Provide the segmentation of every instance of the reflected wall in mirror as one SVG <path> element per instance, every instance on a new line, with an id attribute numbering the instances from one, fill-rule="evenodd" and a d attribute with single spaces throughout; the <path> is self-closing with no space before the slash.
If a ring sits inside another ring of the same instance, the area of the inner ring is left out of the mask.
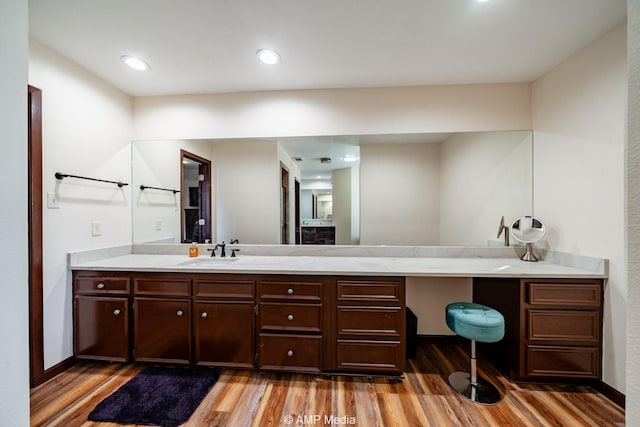
<path id="1" fill-rule="evenodd" d="M 185 224 L 185 210 L 189 210 L 195 203 L 190 197 L 190 188 L 199 187 L 196 175 L 192 183 L 188 175 L 185 180 L 183 173 L 183 152 L 190 153 L 192 158 L 206 160 L 210 154 L 210 143 L 201 141 L 165 140 L 161 141 L 132 142 L 132 183 L 133 201 L 132 205 L 133 243 L 177 243 L 189 241 L 193 236 L 193 226 L 187 232 Z M 211 235 L 211 224 L 216 221 L 210 210 L 208 226 L 202 226 L 202 233 Z M 209 195 L 211 200 L 211 185 L 209 179 L 209 189 L 203 196 Z M 142 191 L 141 186 L 157 188 L 146 188 Z M 200 192 L 195 195 L 200 201 Z M 184 173 L 189 174 L 188 165 Z"/>
<path id="2" fill-rule="evenodd" d="M 289 218 L 298 218 L 294 210 L 299 201 L 299 219 L 290 222 L 291 243 L 299 240 L 306 227 L 321 226 L 335 227 L 335 244 L 485 246 L 489 244 L 501 244 L 495 237 L 495 224 L 503 216 L 509 219 L 532 213 L 532 155 L 533 143 L 531 131 L 506 131 L 437 134 L 372 135 L 182 141 L 136 141 L 132 142 L 133 182 L 137 183 L 140 176 L 150 175 L 167 185 L 179 178 L 161 158 L 168 148 L 186 150 L 212 160 L 213 241 L 221 242 L 236 238 L 247 244 L 282 244 L 281 215 L 281 171 L 283 166 L 288 170 L 291 190 L 300 182 L 300 201 L 290 192 Z M 170 201 L 151 205 L 134 193 L 133 243 L 166 241 L 159 232 L 153 232 L 154 218 L 160 217 L 162 208 L 172 207 Z M 178 222 L 175 242 L 179 242 L 179 209 L 174 208 L 171 213 L 178 218 L 170 220 L 170 209 L 165 209 L 167 223 Z M 321 200 L 330 195 L 330 202 Z M 348 149 L 356 154 L 344 153 Z"/>

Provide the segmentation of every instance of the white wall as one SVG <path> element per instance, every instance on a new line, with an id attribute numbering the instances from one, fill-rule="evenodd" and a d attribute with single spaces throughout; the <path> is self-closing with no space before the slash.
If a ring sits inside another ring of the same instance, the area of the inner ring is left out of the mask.
<path id="1" fill-rule="evenodd" d="M 28 66 L 28 20 L 27 1 L 7 0 L 0 2 L 0 67 L 2 73 L 0 80 L 0 123 L 0 169 L 2 176 L 0 183 L 0 192 L 3 198 L 0 219 L 0 268 L 2 272 L 2 297 L 0 303 L 0 341 L 4 344 L 0 357 L 0 376 L 2 383 L 0 390 L 0 425 L 11 426 L 29 426 L 29 354 L 28 327 L 29 323 L 28 286 L 28 233 L 27 216 L 28 212 L 27 185 L 27 86 Z"/>
<path id="2" fill-rule="evenodd" d="M 301 187 L 300 202 L 300 209 L 301 223 L 305 219 L 311 219 L 313 216 L 313 203 L 312 194 L 313 196 L 312 190 L 302 189 Z"/>
<path id="3" fill-rule="evenodd" d="M 72 297 L 71 278 L 66 265 L 68 252 L 131 243 L 131 185 L 119 188 L 115 185 L 68 178 L 61 181 L 55 180 L 54 173 L 58 172 L 131 183 L 131 151 L 130 147 L 132 118 L 131 98 L 116 90 L 88 72 L 41 45 L 32 42 L 30 46 L 29 69 L 29 82 L 42 90 L 43 116 L 43 190 L 44 194 L 43 229 L 44 360 L 45 370 L 72 355 Z M 59 209 L 46 209 L 46 192 L 54 192 L 59 202 Z M 102 236 L 93 237 L 90 226 L 93 221 L 102 222 Z"/>
<path id="4" fill-rule="evenodd" d="M 134 99 L 134 138 L 141 139 L 235 138 L 314 135 L 335 135 L 513 130 L 531 129 L 531 112 L 530 83 L 500 84 L 357 89 L 313 90 L 178 96 L 143 97 Z"/>
<path id="5" fill-rule="evenodd" d="M 280 200 L 280 169 L 276 142 L 265 140 L 251 142 L 215 141 L 213 145 L 214 168 L 216 187 L 216 201 L 215 206 L 216 214 L 217 242 L 227 242 L 231 239 L 258 244 L 277 244 L 280 240 L 280 205 L 272 201 Z"/>
<path id="6" fill-rule="evenodd" d="M 351 239 L 352 233 L 351 227 L 352 223 L 352 208 L 351 204 L 352 198 L 352 177 L 351 168 L 341 168 L 332 170 L 332 219 L 335 226 L 335 243 L 341 245 L 349 245 L 353 243 Z"/>
<path id="7" fill-rule="evenodd" d="M 534 166 L 535 185 L 534 194 L 535 215 L 541 218 L 549 228 L 543 244 L 554 250 L 610 259 L 609 279 L 605 291 L 603 381 L 622 392 L 625 392 L 626 311 L 627 279 L 626 275 L 624 226 L 625 218 L 624 167 L 625 120 L 627 84 L 626 63 L 626 27 L 620 26 L 607 35 L 569 58 L 533 84 Z"/>
<path id="8" fill-rule="evenodd" d="M 138 243 L 159 241 L 181 243 L 181 224 L 180 197 L 186 197 L 188 202 L 188 192 L 174 194 L 172 192 L 147 189 L 141 192 L 140 185 L 150 186 L 180 190 L 181 179 L 180 175 L 181 149 L 212 161 L 212 145 L 209 141 L 195 140 L 186 141 L 180 140 L 169 140 L 167 141 L 136 141 L 132 143 L 132 196 L 133 210 L 132 214 L 133 234 L 133 242 Z M 215 224 L 215 202 L 212 194 L 213 211 L 211 224 Z M 157 230 L 156 224 L 159 220 L 161 229 Z M 212 231 L 212 236 L 215 241 L 215 226 Z M 215 172 L 215 163 L 213 166 L 212 177 Z M 212 193 L 214 192 L 215 181 L 212 185 Z"/>
<path id="9" fill-rule="evenodd" d="M 627 252 L 628 273 L 627 324 L 626 409 L 626 421 L 628 426 L 640 425 L 640 406 L 636 404 L 640 399 L 640 335 L 640 311 L 636 308 L 640 306 L 640 0 L 628 0 L 628 71 L 629 85 L 628 89 L 627 146 L 627 179 L 626 183 L 627 201 Z"/>
<path id="10" fill-rule="evenodd" d="M 360 169 L 359 165 L 351 167 L 351 186 L 352 184 L 351 192 L 352 196 L 351 201 L 351 244 L 355 245 L 360 244 Z"/>
<path id="11" fill-rule="evenodd" d="M 476 245 L 496 239 L 500 217 L 504 216 L 506 225 L 510 226 L 513 220 L 520 216 L 532 214 L 532 136 L 530 132 L 497 132 L 485 133 L 474 132 L 455 134 L 440 144 L 440 245 Z"/>
<path id="12" fill-rule="evenodd" d="M 445 309 L 446 305 L 452 302 L 472 300 L 472 278 L 428 277 L 406 277 L 406 304 L 418 318 L 418 334 L 431 335 L 456 335 L 446 326 Z"/>
<path id="13" fill-rule="evenodd" d="M 360 193 L 361 215 L 360 222 L 361 232 L 360 239 L 362 245 L 438 245 L 440 220 L 439 144 L 390 144 L 365 144 L 360 147 Z"/>

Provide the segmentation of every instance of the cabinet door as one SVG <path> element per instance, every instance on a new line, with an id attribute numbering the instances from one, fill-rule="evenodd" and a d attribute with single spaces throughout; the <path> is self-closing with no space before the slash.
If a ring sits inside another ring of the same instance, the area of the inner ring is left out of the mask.
<path id="1" fill-rule="evenodd" d="M 191 350 L 191 304 L 189 299 L 170 299 L 135 297 L 134 302 L 134 360 L 139 361 L 146 361 L 180 363 L 190 363 Z"/>
<path id="2" fill-rule="evenodd" d="M 208 365 L 232 367 L 253 368 L 254 364 L 255 347 L 254 326 L 255 322 L 254 301 L 206 301 L 196 300 L 195 304 L 194 317 L 195 360 L 197 365 Z"/>
<path id="3" fill-rule="evenodd" d="M 74 353 L 77 358 L 116 361 L 124 362 L 129 361 L 129 342 L 128 297 L 101 297 L 77 295 L 74 301 Z"/>

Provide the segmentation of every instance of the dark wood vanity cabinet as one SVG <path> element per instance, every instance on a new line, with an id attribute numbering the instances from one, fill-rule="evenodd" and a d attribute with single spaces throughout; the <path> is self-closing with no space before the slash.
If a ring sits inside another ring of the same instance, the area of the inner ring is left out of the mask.
<path id="1" fill-rule="evenodd" d="M 213 273 L 120 273 L 76 271 L 74 275 L 74 345 L 76 357 L 101 360 L 155 362 L 317 373 L 341 372 L 394 375 L 402 374 L 405 364 L 405 297 L 404 278 L 346 277 L 299 275 L 264 275 Z"/>
<path id="2" fill-rule="evenodd" d="M 538 381 L 565 381 L 601 378 L 603 281 L 599 279 L 574 280 L 570 279 L 485 279 L 474 279 L 474 301 L 488 305 L 502 312 L 505 317 L 505 338 L 499 343 L 480 346 L 481 350 L 492 354 L 492 358 L 512 379 Z"/>
<path id="3" fill-rule="evenodd" d="M 74 295 L 74 354 L 76 358 L 125 362 L 130 361 L 129 316 L 129 305 L 130 279 L 128 275 L 119 273 L 97 273 L 89 272 L 84 275 L 74 277 L 73 283 Z"/>
<path id="4" fill-rule="evenodd" d="M 405 329 L 405 278 L 363 278 L 342 277 L 337 279 L 336 288 L 335 317 L 335 365 L 337 371 L 362 372 L 399 373 L 405 369 L 406 350 Z"/>
<path id="5" fill-rule="evenodd" d="M 194 357 L 194 363 L 198 365 L 244 368 L 253 368 L 255 364 L 255 296 L 256 278 L 248 275 L 206 275 L 195 277 L 194 282 L 194 311 L 193 315 Z"/>
<path id="6" fill-rule="evenodd" d="M 304 245 L 335 245 L 335 226 L 301 226 L 301 243 Z"/>

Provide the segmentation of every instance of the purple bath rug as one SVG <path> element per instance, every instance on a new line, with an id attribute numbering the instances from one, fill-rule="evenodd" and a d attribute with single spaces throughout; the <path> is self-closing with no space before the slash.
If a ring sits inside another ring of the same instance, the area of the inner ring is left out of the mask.
<path id="1" fill-rule="evenodd" d="M 186 422 L 218 379 L 217 370 L 210 368 L 180 367 L 148 367 L 135 376 L 111 395 L 98 404 L 88 417 L 89 421 L 111 422 L 123 424 L 131 424 L 154 425 L 166 427 L 177 426 Z"/>

